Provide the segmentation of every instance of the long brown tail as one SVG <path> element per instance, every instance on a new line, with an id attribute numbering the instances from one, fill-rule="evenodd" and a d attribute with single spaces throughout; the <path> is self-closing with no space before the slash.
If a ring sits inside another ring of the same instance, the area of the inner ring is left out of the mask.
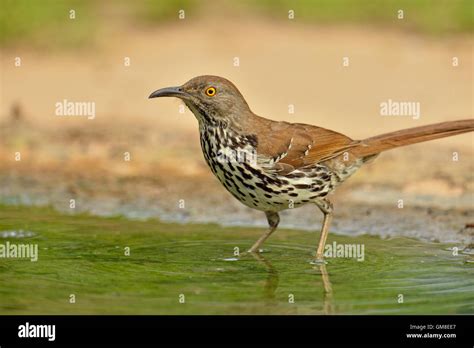
<path id="1" fill-rule="evenodd" d="M 430 125 L 406 129 L 384 134 L 366 139 L 362 141 L 360 146 L 353 148 L 352 153 L 362 157 L 368 156 L 380 153 L 380 152 L 403 146 L 431 140 L 456 135 L 472 131 L 474 130 L 474 119 L 467 119 L 469 120 L 464 120 L 444 122 Z"/>

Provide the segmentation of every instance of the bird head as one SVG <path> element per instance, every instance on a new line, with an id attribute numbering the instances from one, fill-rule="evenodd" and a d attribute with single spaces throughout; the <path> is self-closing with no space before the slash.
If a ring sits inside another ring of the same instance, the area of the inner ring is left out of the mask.
<path id="1" fill-rule="evenodd" d="M 231 122 L 243 117 L 250 112 L 249 107 L 242 95 L 234 84 L 228 80 L 217 76 L 206 75 L 196 77 L 192 79 L 180 86 L 162 88 L 152 93 L 148 98 L 167 97 L 176 97 L 182 100 L 194 114 L 200 122 L 208 123 Z"/>

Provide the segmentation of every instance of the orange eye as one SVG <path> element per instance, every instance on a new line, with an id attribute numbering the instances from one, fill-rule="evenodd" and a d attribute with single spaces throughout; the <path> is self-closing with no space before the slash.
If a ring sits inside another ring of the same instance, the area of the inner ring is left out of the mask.
<path id="1" fill-rule="evenodd" d="M 215 95 L 216 93 L 216 89 L 214 87 L 210 87 L 208 88 L 207 88 L 205 92 L 207 96 L 211 97 Z"/>

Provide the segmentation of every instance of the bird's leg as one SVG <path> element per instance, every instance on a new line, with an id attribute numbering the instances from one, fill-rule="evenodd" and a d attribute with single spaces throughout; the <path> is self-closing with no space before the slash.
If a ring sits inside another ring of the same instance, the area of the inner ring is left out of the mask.
<path id="1" fill-rule="evenodd" d="M 248 251 L 250 253 L 254 253 L 259 251 L 260 247 L 265 241 L 276 229 L 278 225 L 280 220 L 279 215 L 277 212 L 265 212 L 268 221 L 269 227 L 268 231 L 263 234 L 254 244 Z"/>
<path id="2" fill-rule="evenodd" d="M 325 245 L 329 230 L 329 227 L 332 219 L 332 215 L 333 207 L 331 202 L 326 199 L 317 203 L 316 203 L 322 212 L 323 212 L 324 216 L 318 248 L 316 254 L 316 261 L 323 261 L 324 251 Z"/>

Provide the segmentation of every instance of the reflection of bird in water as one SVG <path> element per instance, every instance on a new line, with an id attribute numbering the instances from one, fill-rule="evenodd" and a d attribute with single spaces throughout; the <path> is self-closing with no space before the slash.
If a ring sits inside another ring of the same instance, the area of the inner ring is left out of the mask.
<path id="1" fill-rule="evenodd" d="M 273 305 L 277 303 L 275 297 L 275 293 L 279 283 L 279 274 L 272 264 L 260 254 L 252 253 L 253 257 L 260 263 L 265 266 L 268 275 L 265 282 L 264 289 L 264 295 L 267 305 Z"/>
<path id="2" fill-rule="evenodd" d="M 326 266 L 325 264 L 320 264 L 316 266 L 315 265 L 314 269 L 318 270 L 318 267 L 322 277 L 322 278 L 324 290 L 324 307 L 323 305 L 324 314 L 334 314 L 333 301 L 333 296 L 332 285 L 329 278 L 329 275 L 327 271 Z"/>
<path id="3" fill-rule="evenodd" d="M 275 293 L 279 284 L 279 273 L 269 260 L 265 259 L 261 253 L 251 253 L 255 260 L 256 260 L 266 268 L 268 275 L 265 281 L 264 290 L 264 297 L 266 306 L 276 307 L 278 304 Z M 318 264 L 313 268 L 320 273 L 323 285 L 323 314 L 334 314 L 332 285 L 325 264 Z M 297 309 L 295 306 L 293 313 L 293 314 L 297 314 Z"/>

